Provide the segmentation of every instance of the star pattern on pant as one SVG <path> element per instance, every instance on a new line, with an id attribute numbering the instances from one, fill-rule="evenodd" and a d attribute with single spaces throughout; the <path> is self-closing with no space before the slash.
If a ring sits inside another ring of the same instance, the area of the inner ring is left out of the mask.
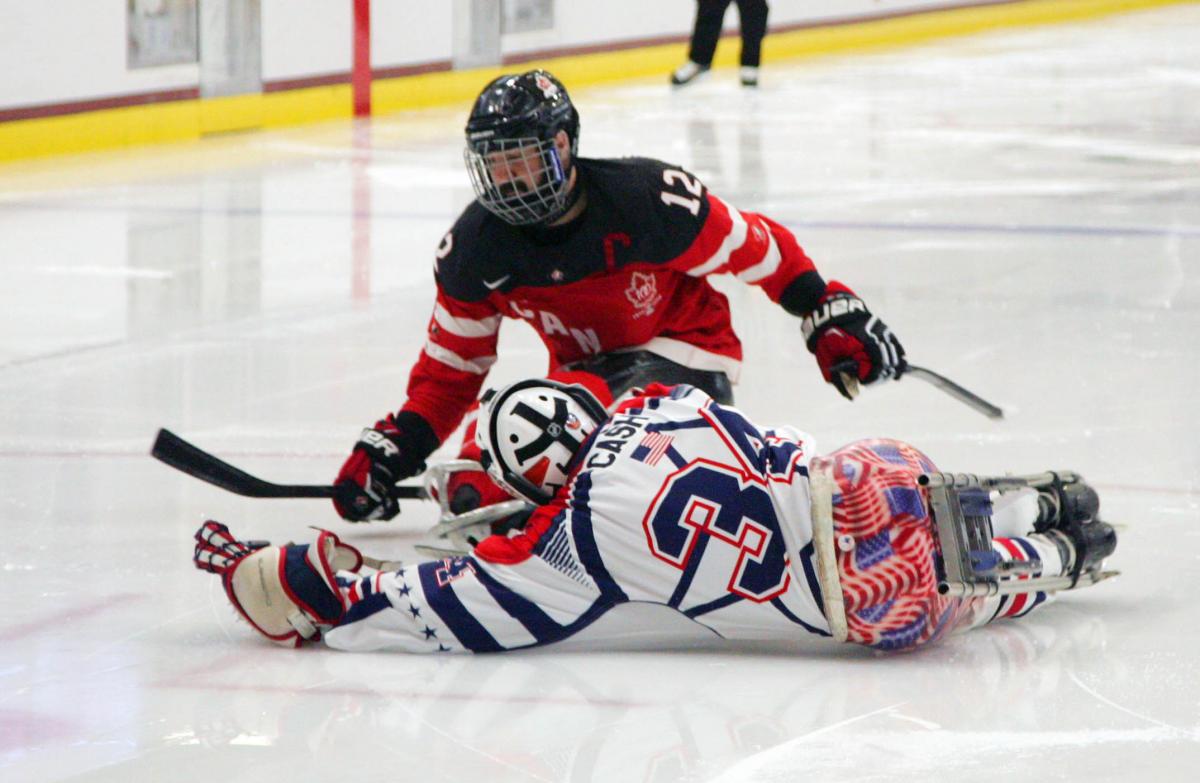
<path id="1" fill-rule="evenodd" d="M 404 578 L 405 569 L 398 569 L 396 574 L 400 582 L 400 587 L 397 591 L 399 595 L 407 600 L 407 610 L 414 620 L 422 617 L 420 608 L 410 596 L 413 589 Z M 451 648 L 442 643 L 438 637 L 437 630 L 422 619 L 424 639 L 428 641 L 432 640 L 437 642 L 437 652 L 452 652 Z M 394 607 L 399 610 L 400 606 Z"/>

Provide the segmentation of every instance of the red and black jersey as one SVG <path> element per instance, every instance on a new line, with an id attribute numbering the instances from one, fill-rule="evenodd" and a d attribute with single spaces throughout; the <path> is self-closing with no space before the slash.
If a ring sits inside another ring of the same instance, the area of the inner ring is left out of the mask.
<path id="1" fill-rule="evenodd" d="M 769 297 L 797 315 L 812 309 L 825 286 L 790 231 L 759 214 L 739 211 L 715 196 L 694 176 L 683 169 L 652 159 L 578 159 L 576 163 L 587 202 L 583 214 L 565 226 L 535 229 L 510 226 L 475 203 L 468 206 L 437 249 L 436 267 L 437 297 L 426 344 L 412 372 L 403 411 L 419 414 L 444 441 L 477 397 L 495 352 L 501 318 L 519 318 L 532 324 L 550 352 L 550 370 L 597 354 L 626 350 L 647 350 L 694 369 L 723 371 L 736 382 L 742 356 L 740 342 L 732 329 L 728 301 L 704 277 L 727 272 L 763 288 Z"/>

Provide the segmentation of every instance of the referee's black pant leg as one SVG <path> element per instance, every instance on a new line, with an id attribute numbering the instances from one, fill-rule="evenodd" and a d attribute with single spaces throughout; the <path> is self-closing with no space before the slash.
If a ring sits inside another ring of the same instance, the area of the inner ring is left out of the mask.
<path id="1" fill-rule="evenodd" d="M 711 65 L 722 27 L 725 14 L 731 0 L 698 0 L 696 20 L 690 44 L 689 59 L 693 62 L 705 66 Z"/>
<path id="2" fill-rule="evenodd" d="M 768 7 L 766 0 L 737 0 L 739 12 L 741 39 L 742 43 L 740 64 L 744 66 L 759 67 L 761 59 L 761 45 L 767 29 Z"/>

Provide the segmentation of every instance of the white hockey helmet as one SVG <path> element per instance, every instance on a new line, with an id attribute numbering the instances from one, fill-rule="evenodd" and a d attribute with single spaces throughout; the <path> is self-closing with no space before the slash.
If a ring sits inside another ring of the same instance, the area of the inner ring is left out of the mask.
<path id="1" fill-rule="evenodd" d="M 568 464 L 587 438 L 608 415 L 603 406 L 586 388 L 546 379 L 529 379 L 512 384 L 486 396 L 476 432 L 476 441 L 482 452 L 481 463 L 495 482 L 513 495 L 539 505 L 548 503 L 558 489 L 566 483 Z"/>

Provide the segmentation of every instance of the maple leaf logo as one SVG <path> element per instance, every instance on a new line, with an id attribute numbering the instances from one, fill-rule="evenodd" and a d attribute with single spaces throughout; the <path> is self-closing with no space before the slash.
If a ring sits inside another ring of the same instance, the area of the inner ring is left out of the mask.
<path id="1" fill-rule="evenodd" d="M 651 273 L 633 272 L 630 285 L 625 291 L 626 296 L 633 306 L 634 310 L 634 319 L 652 314 L 663 298 L 657 291 L 656 277 Z"/>
<path id="2" fill-rule="evenodd" d="M 542 91 L 543 95 L 546 99 L 554 99 L 558 94 L 558 87 L 543 74 L 537 74 L 535 77 L 535 83 L 538 89 Z"/>

